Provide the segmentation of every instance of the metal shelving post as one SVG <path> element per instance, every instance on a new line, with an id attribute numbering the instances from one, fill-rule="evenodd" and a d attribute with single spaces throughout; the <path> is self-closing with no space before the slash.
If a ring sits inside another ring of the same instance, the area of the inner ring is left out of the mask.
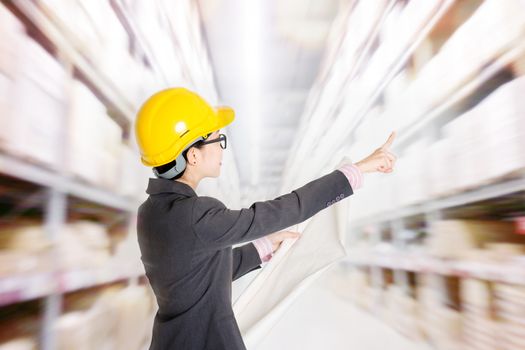
<path id="1" fill-rule="evenodd" d="M 378 312 L 380 304 L 379 293 L 383 288 L 384 282 L 384 276 L 382 267 L 375 265 L 370 266 L 371 274 L 372 286 L 377 293 L 376 298 L 374 302 L 375 307 L 373 311 Z M 369 233 L 369 238 L 371 246 L 375 246 L 375 245 L 380 243 L 382 239 L 381 234 L 381 227 L 377 224 L 371 226 L 371 230 Z"/>
<path id="2" fill-rule="evenodd" d="M 401 233 L 404 228 L 404 223 L 402 218 L 398 218 L 390 221 L 391 228 L 393 235 L 393 241 L 394 245 L 399 251 L 403 251 L 404 245 L 400 237 Z M 408 273 L 406 270 L 394 269 L 394 280 L 396 285 L 401 286 L 404 292 L 408 294 L 409 290 Z"/>
<path id="3" fill-rule="evenodd" d="M 442 305 L 448 305 L 449 301 L 446 281 L 446 277 L 434 271 L 434 272 L 430 274 L 431 282 L 433 286 L 439 291 L 440 303 Z M 433 221 L 442 220 L 444 216 L 441 210 L 436 210 L 432 211 L 424 212 L 425 223 L 425 227 L 428 229 Z"/>
<path id="4" fill-rule="evenodd" d="M 59 237 L 62 228 L 65 222 L 67 208 L 67 199 L 65 193 L 53 188 L 49 188 L 48 193 L 45 214 L 45 226 L 46 232 L 52 242 L 56 243 Z M 51 350 L 56 349 L 56 340 L 53 328 L 54 323 L 61 313 L 62 294 L 56 291 L 44 298 L 44 312 L 41 329 L 40 344 L 41 349 L 46 350 Z M 56 259 L 56 253 L 52 256 Z M 54 249 L 57 245 L 53 245 Z M 55 262 L 53 265 L 56 266 Z"/>

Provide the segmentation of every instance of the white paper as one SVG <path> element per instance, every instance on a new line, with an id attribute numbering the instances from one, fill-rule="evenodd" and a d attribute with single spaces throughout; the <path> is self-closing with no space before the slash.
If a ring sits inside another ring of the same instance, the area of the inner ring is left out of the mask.
<path id="1" fill-rule="evenodd" d="M 348 207 L 348 197 L 322 210 L 309 220 L 289 230 L 302 232 L 300 239 L 284 241 L 274 256 L 246 288 L 233 305 L 235 316 L 247 348 L 251 349 L 255 347 L 284 313 L 289 306 L 302 291 L 333 264 L 346 256 L 344 240 L 346 230 Z"/>

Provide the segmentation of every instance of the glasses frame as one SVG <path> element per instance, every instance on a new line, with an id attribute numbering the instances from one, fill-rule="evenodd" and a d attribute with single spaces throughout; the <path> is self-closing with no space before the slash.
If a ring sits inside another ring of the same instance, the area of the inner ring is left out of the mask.
<path id="1" fill-rule="evenodd" d="M 217 142 L 221 142 L 220 145 L 220 146 L 222 149 L 226 149 L 227 147 L 227 138 L 225 134 L 219 134 L 219 137 L 215 139 L 204 141 L 200 141 L 198 142 L 202 145 L 211 144 Z M 223 145 L 222 140 L 223 142 L 224 140 L 224 148 Z"/>

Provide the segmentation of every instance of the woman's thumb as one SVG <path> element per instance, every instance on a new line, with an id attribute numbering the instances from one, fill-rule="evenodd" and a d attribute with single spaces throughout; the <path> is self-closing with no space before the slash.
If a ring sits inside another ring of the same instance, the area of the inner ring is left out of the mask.
<path id="1" fill-rule="evenodd" d="M 283 235 L 283 239 L 290 238 L 296 238 L 300 237 L 301 234 L 299 232 L 289 231 L 285 231 Z"/>

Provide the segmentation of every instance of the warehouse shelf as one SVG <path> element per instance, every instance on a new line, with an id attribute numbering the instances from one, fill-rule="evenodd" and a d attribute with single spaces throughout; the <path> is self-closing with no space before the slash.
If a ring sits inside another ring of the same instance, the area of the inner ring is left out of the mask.
<path id="1" fill-rule="evenodd" d="M 316 131 L 325 132 L 323 136 L 326 140 L 323 147 L 327 149 L 339 148 L 347 135 L 341 135 L 341 130 L 353 130 L 358 127 L 360 123 L 374 105 L 378 98 L 399 71 L 406 63 L 418 46 L 428 35 L 433 28 L 446 13 L 449 8 L 454 4 L 454 0 L 448 0 L 441 4 L 423 28 L 412 34 L 415 37 L 408 46 L 403 49 L 399 56 L 394 59 L 389 70 L 386 70 L 386 75 L 379 80 L 381 83 L 373 89 L 372 93 L 368 95 L 361 107 L 352 117 L 337 118 L 328 129 L 316 129 Z M 331 158 L 326 156 L 323 152 L 316 152 L 316 158 L 312 162 L 322 168 L 330 162 Z M 341 104 L 345 96 L 345 92 L 352 81 L 350 76 L 341 89 L 342 93 L 337 95 L 332 105 L 337 106 Z M 308 154 L 309 146 L 294 146 L 294 150 L 305 149 L 299 152 L 303 155 Z M 291 169 L 297 172 L 296 168 L 301 166 L 302 159 L 296 157 L 295 163 L 291 165 Z M 368 47 L 376 36 L 372 36 L 366 46 Z M 388 10 L 389 10 L 395 2 L 388 4 Z M 361 64 L 363 56 L 357 62 Z M 305 137 L 301 140 L 308 140 L 311 138 Z M 335 112 L 338 108 L 333 108 L 331 111 Z M 350 119 L 351 125 L 347 126 Z M 294 181 L 291 177 L 289 181 Z M 379 25 L 383 24 L 382 20 Z M 321 135 L 313 135 L 318 137 Z"/>
<path id="2" fill-rule="evenodd" d="M 98 269 L 89 269 L 63 272 L 59 273 L 58 276 L 59 287 L 58 292 L 65 293 L 75 291 L 81 289 L 85 289 L 105 284 L 137 278 L 144 276 L 144 272 L 131 272 L 125 269 L 105 268 Z"/>
<path id="3" fill-rule="evenodd" d="M 316 110 L 324 92 L 317 86 L 326 86 L 337 72 L 334 70 L 337 66 L 337 57 L 344 54 L 344 44 L 347 30 L 344 30 L 339 36 L 336 44 L 337 47 L 332 55 L 324 57 L 324 62 L 320 68 L 320 75 L 317 77 L 312 90 L 317 93 L 313 96 L 308 97 L 313 100 L 313 107 L 308 112 L 309 114 L 301 119 L 301 124 L 299 127 L 299 134 L 306 134 L 304 139 L 308 139 L 309 131 L 317 132 L 321 131 L 311 127 L 311 124 L 316 122 L 321 118 L 327 118 L 336 110 L 337 104 L 333 102 L 326 113 L 320 113 Z M 380 30 L 390 12 L 398 0 L 390 0 L 383 10 L 380 17 L 375 24 L 370 30 L 363 46 L 357 54 L 357 59 L 351 68 L 351 71 L 346 73 L 340 84 L 340 90 L 343 91 L 351 81 L 350 77 L 360 68 L 365 58 L 371 51 L 374 43 L 378 38 Z M 292 152 L 302 152 L 298 154 L 304 154 L 301 145 L 302 139 L 297 139 L 292 148 Z M 351 12 L 356 8 L 358 2 L 354 2 L 348 10 L 345 21 L 349 20 L 351 16 Z M 335 98 L 335 100 L 340 100 L 344 94 L 342 93 Z M 288 167 L 285 171 L 289 171 Z"/>
<path id="4" fill-rule="evenodd" d="M 71 326 L 72 318 L 84 332 L 83 322 L 69 302 L 88 301 L 120 290 L 115 297 L 120 309 L 126 311 L 126 322 L 118 327 L 138 337 L 151 329 L 147 323 L 153 320 L 155 310 L 144 310 L 149 305 L 155 308 L 154 297 L 140 261 L 140 251 L 136 239 L 136 210 L 143 198 L 147 177 L 146 169 L 137 161 L 137 147 L 131 128 L 135 113 L 135 101 L 168 84 L 192 84 L 191 78 L 210 74 L 209 61 L 190 68 L 176 46 L 181 33 L 172 31 L 165 39 L 176 44 L 166 47 L 166 52 L 156 49 L 165 47 L 147 37 L 150 28 L 142 26 L 142 13 L 133 13 L 134 6 L 119 0 L 114 0 L 96 5 L 89 2 L 71 4 L 71 10 L 79 16 L 71 17 L 63 5 L 51 1 L 1 0 L 0 9 L 12 25 L 5 26 L 6 33 L 35 49 L 62 74 L 60 84 L 48 84 L 60 92 L 60 107 L 45 114 L 64 125 L 51 139 L 58 141 L 49 147 L 56 158 L 36 157 L 30 148 L 17 147 L 6 137 L 0 151 L 0 184 L 2 188 L 1 202 L 3 230 L 2 261 L 7 261 L 0 279 L 0 306 L 3 311 L 20 308 L 27 304 L 39 306 L 33 316 L 39 321 L 33 328 L 31 339 L 38 340 L 38 349 L 51 350 L 63 346 L 63 327 Z M 5 56 L 5 73 L 12 73 L 14 82 L 20 81 L 14 68 L 29 69 L 34 61 L 18 62 Z M 202 57 L 202 47 L 191 41 L 185 53 L 190 57 Z M 15 109 L 6 109 L 6 118 L 26 121 L 27 116 Z M 29 236 L 42 238 L 42 243 L 33 252 L 29 247 Z M 141 345 L 131 337 L 120 334 L 116 337 L 127 338 L 130 344 L 118 346 L 129 349 Z M 150 15 L 169 18 L 165 8 L 155 6 Z M 9 43 L 3 46 L 11 48 L 16 57 L 24 46 L 13 46 Z M 46 79 L 35 75 L 34 83 L 45 92 L 42 85 Z M 102 119 L 112 118 L 104 124 L 90 118 L 94 113 Z M 121 62 L 125 62 L 136 69 L 131 76 Z M 191 23 L 176 22 L 191 34 Z M 36 62 L 35 70 L 40 73 L 46 70 L 45 65 Z M 99 137 L 88 137 L 101 129 L 109 132 Z M 191 12 L 192 2 L 188 7 L 180 5 L 188 13 L 176 12 L 184 16 Z M 19 239 L 17 249 L 11 240 L 15 234 Z M 16 322 L 15 318 L 8 315 L 5 321 Z M 130 332 L 128 323 L 134 323 L 134 330 Z M 100 18 L 112 18 L 108 24 Z M 22 85 L 19 95 L 26 93 Z M 101 348 L 87 344 L 85 348 Z M 88 339 L 97 339 L 97 333 Z M 181 61 L 169 60 L 173 56 Z M 125 298 L 119 300 L 121 291 Z M 91 123 L 75 123 L 87 120 Z M 21 101 L 13 99 L 13 104 Z"/>
<path id="5" fill-rule="evenodd" d="M 0 152 L 0 172 L 13 177 L 37 184 L 43 186 L 55 189 L 58 191 L 110 207 L 129 212 L 136 210 L 138 200 L 111 193 L 106 190 L 85 184 L 73 178 L 62 175 L 56 172 L 9 155 Z"/>
<path id="6" fill-rule="evenodd" d="M 453 276 L 464 278 L 475 278 L 489 281 L 506 283 L 520 285 L 525 285 L 525 260 L 518 258 L 510 258 L 505 261 L 497 262 L 475 261 L 443 259 L 431 256 L 427 254 L 405 253 L 370 253 L 359 256 L 347 257 L 344 262 L 357 266 L 373 266 L 395 270 L 401 270 L 419 273 L 431 273 L 440 275 Z"/>
<path id="7" fill-rule="evenodd" d="M 147 59 L 149 63 L 155 67 L 157 71 L 162 71 L 158 62 L 152 53 L 150 48 L 148 46 L 143 34 L 138 27 L 130 17 L 123 5 L 121 0 L 110 0 L 111 4 L 123 26 L 131 37 L 136 40 L 139 45 L 140 49 Z M 168 82 L 166 77 L 163 74 L 163 77 L 166 83 Z"/>
<path id="8" fill-rule="evenodd" d="M 57 290 L 57 281 L 52 273 L 34 273 L 36 274 L 19 275 L 8 277 L 0 277 L 0 306 L 2 306 L 43 297 L 51 294 Z"/>
<path id="9" fill-rule="evenodd" d="M 34 1 L 16 0 L 11 0 L 5 5 L 14 10 L 13 12 L 20 17 L 22 21 L 34 25 L 41 34 L 54 45 L 62 57 L 72 64 L 90 84 L 101 95 L 103 102 L 109 106 L 111 111 L 115 111 L 119 114 L 115 121 L 127 129 L 131 123 L 134 115 L 134 109 L 133 104 L 124 97 L 119 91 L 118 87 L 114 84 L 102 73 L 97 70 L 74 46 L 69 38 L 61 32 L 50 17 L 50 11 L 46 11 L 42 4 L 38 5 Z"/>
<path id="10" fill-rule="evenodd" d="M 40 298 L 58 293 L 67 293 L 75 291 L 117 282 L 135 279 L 145 275 L 141 272 L 132 273 L 123 269 L 107 268 L 101 268 L 99 269 L 87 269 L 83 270 L 47 272 L 0 277 L 0 306 L 2 306 Z"/>
<path id="11" fill-rule="evenodd" d="M 475 75 L 471 81 L 465 84 L 446 100 L 441 103 L 436 107 L 431 110 L 426 111 L 422 111 L 414 118 L 415 122 L 408 126 L 399 130 L 393 148 L 398 148 L 426 128 L 437 119 L 441 116 L 446 116 L 446 111 L 461 101 L 468 97 L 498 73 L 507 67 L 513 62 L 525 53 L 525 43 L 512 48 L 497 58 L 489 65 L 481 70 L 479 74 Z"/>
<path id="12" fill-rule="evenodd" d="M 370 216 L 350 221 L 349 225 L 351 229 L 362 227 L 368 224 L 392 221 L 393 220 L 418 215 L 422 215 L 433 212 L 476 202 L 500 197 L 525 190 L 525 177 L 520 177 L 505 180 L 491 184 L 483 184 L 473 189 L 441 198 L 431 200 L 403 208 L 397 208 L 393 210 L 381 213 L 375 213 Z"/>
<path id="13" fill-rule="evenodd" d="M 390 67 L 385 76 L 380 80 L 381 82 L 379 86 L 375 89 L 362 108 L 357 114 L 354 123 L 356 129 L 363 119 L 370 111 L 383 91 L 407 62 L 416 49 L 427 36 L 439 21 L 447 12 L 454 2 L 456 0 L 448 0 L 441 5 L 433 16 L 429 19 L 427 23 L 422 29 L 418 31 L 414 40 L 403 51 Z M 338 131 L 335 127 L 333 130 Z"/>
<path id="14" fill-rule="evenodd" d="M 364 155 L 390 131 L 398 131 L 392 149 L 401 156 L 400 172 L 389 179 L 373 175 L 348 212 L 347 237 L 350 241 L 345 262 L 352 282 L 345 291 L 357 304 L 365 307 L 403 333 L 441 349 L 472 348 L 495 348 L 487 330 L 503 333 L 511 329 L 522 334 L 514 325 L 524 322 L 519 313 L 510 326 L 501 321 L 512 317 L 497 309 L 503 298 L 493 295 L 500 287 L 525 292 L 525 249 L 522 226 L 525 194 L 525 170 L 521 155 L 523 129 L 519 119 L 521 104 L 518 84 L 522 81 L 525 46 L 519 1 L 474 1 L 440 1 L 438 9 L 421 21 L 423 14 L 416 11 L 414 17 L 421 26 L 408 25 L 414 39 L 406 44 L 400 40 L 389 46 L 387 41 L 374 43 L 375 50 L 360 72 L 361 81 L 340 83 L 344 73 L 352 74 L 351 67 L 334 78 L 329 75 L 343 66 L 336 59 L 323 64 L 326 74 L 319 81 L 311 98 L 317 105 L 307 106 L 300 129 L 303 136 L 294 144 L 282 187 L 286 189 L 331 169 L 340 155 L 355 153 Z M 395 48 L 385 59 L 373 60 L 382 45 Z M 522 346 L 503 341 L 499 345 L 522 350 Z M 508 297 L 509 309 L 522 304 Z M 303 168 L 304 158 L 318 167 Z M 492 224 L 505 226 L 501 231 L 491 230 Z M 348 107 L 337 102 L 343 97 L 348 98 Z M 354 82 L 359 94 L 351 91 Z"/>

